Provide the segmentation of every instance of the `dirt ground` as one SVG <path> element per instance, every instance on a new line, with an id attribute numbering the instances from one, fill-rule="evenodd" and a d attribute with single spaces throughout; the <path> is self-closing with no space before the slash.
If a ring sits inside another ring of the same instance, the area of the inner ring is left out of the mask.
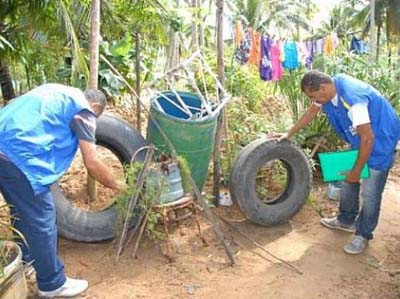
<path id="1" fill-rule="evenodd" d="M 335 212 L 337 204 L 326 197 L 326 186 L 316 183 L 313 188 L 312 199 L 289 223 L 273 227 L 262 227 L 245 220 L 236 206 L 213 209 L 214 213 L 229 219 L 238 229 L 271 253 L 289 263 L 302 272 L 301 274 L 271 256 L 241 236 L 238 232 L 220 221 L 221 228 L 234 255 L 236 264 L 230 266 L 221 244 L 217 240 L 205 215 L 201 213 L 201 220 L 202 233 L 209 244 L 205 246 L 197 235 L 196 226 L 190 221 L 171 227 L 171 239 L 175 261 L 170 264 L 161 252 L 160 247 L 164 248 L 164 242 L 155 243 L 147 237 L 140 244 L 137 259 L 131 258 L 132 246 L 128 247 L 119 262 L 115 261 L 115 248 L 112 242 L 97 244 L 87 244 L 60 239 L 60 255 L 66 266 L 66 271 L 69 276 L 88 279 L 91 287 L 81 298 L 101 299 L 146 298 L 250 298 L 254 299 L 275 298 L 400 298 L 400 164 L 399 158 L 396 165 L 392 171 L 385 190 L 380 221 L 373 240 L 365 253 L 357 256 L 350 256 L 342 250 L 343 245 L 351 238 L 350 234 L 327 229 L 320 224 L 320 215 L 329 216 Z M 32 292 L 31 298 L 35 298 Z"/>
<path id="2" fill-rule="evenodd" d="M 80 299 L 181 298 L 190 299 L 249 298 L 254 299 L 279 298 L 344 298 L 353 299 L 380 298 L 385 299 L 400 298 L 400 157 L 390 175 L 384 194 L 380 221 L 374 237 L 365 253 L 357 256 L 351 256 L 343 252 L 343 245 L 351 238 L 351 234 L 330 230 L 320 225 L 320 216 L 335 216 L 338 203 L 327 198 L 325 185 L 315 179 L 311 199 L 294 218 L 287 223 L 273 227 L 261 227 L 245 219 L 237 206 L 213 208 L 214 214 L 221 215 L 247 236 L 276 257 L 291 264 L 292 268 L 272 256 L 244 238 L 236 231 L 222 222 L 219 223 L 235 259 L 235 265 L 231 266 L 224 251 L 204 213 L 200 213 L 201 232 L 209 245 L 204 245 L 199 237 L 195 223 L 189 219 L 180 224 L 170 227 L 170 238 L 173 249 L 174 262 L 169 262 L 162 253 L 165 248 L 165 242 L 161 241 L 155 242 L 147 236 L 141 241 L 137 259 L 131 257 L 133 243 L 129 245 L 119 261 L 115 260 L 116 251 L 114 242 L 107 242 L 95 244 L 81 243 L 59 238 L 59 253 L 66 266 L 67 276 L 88 279 L 90 287 Z M 73 179 L 81 183 L 85 181 L 84 169 L 79 165 L 70 169 L 69 180 Z M 84 201 L 78 204 L 85 209 L 101 209 L 110 204 L 101 200 L 86 206 Z M 81 188 L 67 188 L 65 192 L 71 197 L 82 193 Z M 31 282 L 30 299 L 37 299 Z M 126 116 L 124 111 L 115 111 L 119 114 Z M 114 161 L 107 161 L 108 165 L 114 165 Z M 127 120 L 134 118 L 128 115 Z M 112 195 L 105 193 L 106 198 Z M 67 179 L 60 184 L 67 183 Z"/>

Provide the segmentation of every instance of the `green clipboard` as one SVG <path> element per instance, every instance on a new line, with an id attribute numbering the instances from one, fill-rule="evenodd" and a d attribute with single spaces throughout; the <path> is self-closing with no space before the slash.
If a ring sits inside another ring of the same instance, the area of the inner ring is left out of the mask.
<path id="1" fill-rule="evenodd" d="M 318 153 L 323 179 L 325 182 L 338 181 L 345 180 L 346 176 L 345 177 L 344 173 L 350 171 L 353 167 L 356 161 L 358 153 L 358 150 L 347 150 L 349 151 L 332 152 Z M 370 176 L 369 168 L 367 164 L 365 164 L 359 177 L 363 179 L 371 177 Z"/>

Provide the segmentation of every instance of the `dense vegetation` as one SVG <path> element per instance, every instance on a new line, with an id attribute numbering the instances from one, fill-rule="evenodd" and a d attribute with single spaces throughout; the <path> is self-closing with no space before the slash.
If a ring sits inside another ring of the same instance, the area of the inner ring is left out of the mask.
<path id="1" fill-rule="evenodd" d="M 338 33 L 341 44 L 333 56 L 318 56 L 313 67 L 331 74 L 343 72 L 371 83 L 388 97 L 395 107 L 400 112 L 400 99 L 398 82 L 400 45 L 398 41 L 400 30 L 400 1 L 386 0 L 376 1 L 375 19 L 371 20 L 369 2 L 360 0 L 339 1 L 332 11 L 330 17 L 317 28 L 312 28 L 310 20 L 318 10 L 312 1 L 231 0 L 224 3 L 229 25 L 240 18 L 261 32 L 269 32 L 273 27 L 280 34 L 296 40 L 321 37 L 333 31 Z M 123 82 L 115 75 L 103 60 L 108 59 L 134 87 L 138 80 L 142 85 L 152 79 L 155 74 L 173 66 L 199 47 L 205 54 L 210 64 L 216 68 L 215 14 L 217 1 L 196 0 L 178 1 L 156 0 L 102 0 L 101 5 L 101 38 L 100 51 L 103 58 L 100 62 L 99 73 L 99 84 L 110 96 L 122 102 L 128 92 Z M 88 85 L 88 58 L 90 0 L 34 0 L 30 1 L 7 0 L 0 2 L 0 81 L 3 103 L 43 82 L 58 82 L 84 88 Z M 235 99 L 227 107 L 229 131 L 227 141 L 228 149 L 226 174 L 231 160 L 241 147 L 249 142 L 262 132 L 282 131 L 295 121 L 308 105 L 307 99 L 301 94 L 299 87 L 300 78 L 308 70 L 302 67 L 293 72 L 287 72 L 282 80 L 277 83 L 260 81 L 257 69 L 237 64 L 233 59 L 233 40 L 226 40 L 224 45 L 225 71 L 225 86 Z M 320 135 L 328 136 L 330 147 L 339 142 L 327 125 L 324 118 L 320 118 L 298 136 L 296 141 L 311 148 Z M 378 49 L 371 55 L 353 55 L 348 53 L 350 32 L 355 32 L 368 39 L 372 24 L 375 24 L 376 44 L 371 44 L 371 50 Z M 288 111 L 290 118 L 274 117 L 266 107 L 273 107 L 281 111 Z M 140 56 L 141 75 L 138 79 L 135 64 L 136 55 Z"/>

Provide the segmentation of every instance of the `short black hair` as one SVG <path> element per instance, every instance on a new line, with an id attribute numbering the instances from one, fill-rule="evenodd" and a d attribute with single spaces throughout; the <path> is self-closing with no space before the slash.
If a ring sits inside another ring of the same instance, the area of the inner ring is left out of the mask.
<path id="1" fill-rule="evenodd" d="M 107 103 L 105 94 L 101 91 L 96 89 L 88 89 L 84 91 L 84 95 L 88 102 L 93 103 L 99 103 L 103 109 L 103 111 L 106 106 L 106 102 Z"/>
<path id="2" fill-rule="evenodd" d="M 323 84 L 332 84 L 333 82 L 332 78 L 328 75 L 319 71 L 318 71 L 312 70 L 314 71 L 310 71 L 304 75 L 301 81 L 301 89 L 304 93 L 306 88 L 311 91 L 317 91 L 320 89 L 320 85 Z"/>

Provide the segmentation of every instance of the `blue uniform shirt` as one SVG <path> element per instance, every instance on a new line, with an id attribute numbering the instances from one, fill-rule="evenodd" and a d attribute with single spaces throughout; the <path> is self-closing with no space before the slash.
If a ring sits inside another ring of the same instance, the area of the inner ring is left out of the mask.
<path id="1" fill-rule="evenodd" d="M 373 148 L 368 163 L 369 167 L 378 170 L 384 170 L 390 168 L 393 163 L 393 155 L 397 143 L 400 139 L 400 120 L 393 108 L 383 95 L 370 85 L 352 77 L 342 74 L 333 77 L 337 93 L 338 99 L 338 104 L 336 108 L 330 101 L 322 106 L 323 110 L 326 114 L 331 125 L 343 140 L 349 143 L 353 149 L 358 149 L 360 145 L 360 139 L 348 115 L 348 111 L 351 106 L 359 103 L 363 103 L 367 105 L 370 119 L 370 124 L 375 137 Z"/>
<path id="2" fill-rule="evenodd" d="M 35 195 L 44 191 L 64 174 L 72 161 L 78 146 L 78 140 L 70 126 L 73 117 L 82 110 L 87 110 L 94 114 L 83 94 L 80 90 L 58 84 L 44 84 L 17 98 L 0 110 L 0 150 L 24 173 L 31 184 Z"/>

